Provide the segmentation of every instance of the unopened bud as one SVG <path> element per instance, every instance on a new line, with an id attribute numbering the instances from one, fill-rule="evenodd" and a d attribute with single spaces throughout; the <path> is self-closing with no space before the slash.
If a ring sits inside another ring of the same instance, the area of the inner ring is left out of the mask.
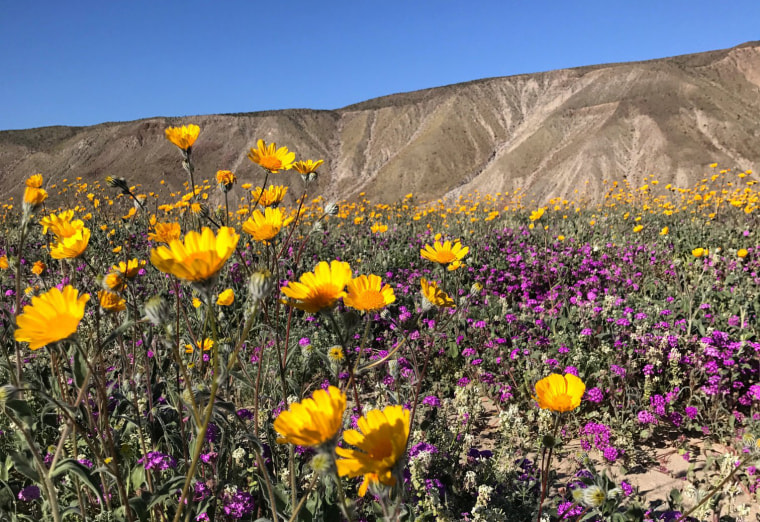
<path id="1" fill-rule="evenodd" d="M 149 322 L 155 326 L 160 326 L 166 324 L 170 318 L 170 308 L 168 303 L 162 296 L 158 295 L 149 299 L 144 305 L 145 317 Z"/>
<path id="2" fill-rule="evenodd" d="M 325 207 L 325 214 L 328 215 L 333 216 L 337 215 L 339 211 L 339 207 L 336 203 L 332 202 Z"/>
<path id="3" fill-rule="evenodd" d="M 248 291 L 250 299 L 256 302 L 264 300 L 272 291 L 274 287 L 274 279 L 271 272 L 265 269 L 252 273 L 249 279 Z"/>

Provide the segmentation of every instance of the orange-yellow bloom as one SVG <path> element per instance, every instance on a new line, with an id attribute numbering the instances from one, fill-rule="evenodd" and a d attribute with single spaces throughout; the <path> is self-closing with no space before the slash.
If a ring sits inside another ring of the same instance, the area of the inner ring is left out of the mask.
<path id="1" fill-rule="evenodd" d="M 452 243 L 448 240 L 444 242 L 436 241 L 433 246 L 427 245 L 421 250 L 421 257 L 430 261 L 441 264 L 448 264 L 456 261 L 460 261 L 466 256 L 469 251 L 469 247 L 463 247 L 458 239 Z"/>
<path id="2" fill-rule="evenodd" d="M 380 310 L 395 301 L 394 291 L 389 284 L 383 285 L 380 277 L 376 275 L 372 274 L 368 276 L 362 275 L 348 282 L 347 287 L 347 294 L 344 298 L 344 304 L 350 307 L 363 312 Z"/>
<path id="3" fill-rule="evenodd" d="M 224 264 L 234 251 L 239 240 L 239 236 L 234 229 L 227 227 L 221 227 L 216 236 L 209 227 L 204 227 L 201 233 L 192 230 L 186 234 L 183 241 L 173 239 L 168 246 L 161 246 L 151 250 L 151 263 L 162 272 L 173 274 L 178 278 L 190 282 L 200 282 L 209 280 L 219 272 Z"/>
<path id="4" fill-rule="evenodd" d="M 579 406 L 583 395 L 585 391 L 585 385 L 581 379 L 572 374 L 553 374 L 538 381 L 535 386 L 538 404 L 543 409 L 549 409 L 556 412 L 564 412 L 571 411 Z"/>
<path id="5" fill-rule="evenodd" d="M 34 264 L 31 270 L 35 274 L 39 276 L 43 273 L 46 268 L 46 267 L 45 263 L 39 260 L 34 263 Z"/>
<path id="6" fill-rule="evenodd" d="M 42 188 L 43 178 L 42 174 L 37 173 L 31 176 L 25 180 L 25 186 L 31 188 Z"/>
<path id="7" fill-rule="evenodd" d="M 280 170 L 287 170 L 291 169 L 295 158 L 295 153 L 288 151 L 287 147 L 281 147 L 277 150 L 275 142 L 266 146 L 264 140 L 260 139 L 257 142 L 257 148 L 251 148 L 248 157 L 251 161 L 258 164 L 263 168 L 272 173 L 276 173 Z"/>
<path id="8" fill-rule="evenodd" d="M 126 262 L 121 261 L 117 264 L 112 266 L 112 270 L 120 272 L 125 277 L 128 279 L 132 279 L 137 276 L 139 272 L 146 264 L 146 260 L 139 260 L 134 258 Z"/>
<path id="9" fill-rule="evenodd" d="M 156 223 L 154 226 L 155 233 L 148 233 L 148 238 L 154 241 L 168 244 L 172 241 L 180 238 L 181 230 L 179 223 Z"/>
<path id="10" fill-rule="evenodd" d="M 421 292 L 424 300 L 433 305 L 444 308 L 455 307 L 455 303 L 447 293 L 438 287 L 436 283 L 432 281 L 428 282 L 425 278 L 421 278 Z"/>
<path id="11" fill-rule="evenodd" d="M 165 134 L 167 139 L 181 149 L 188 150 L 195 142 L 199 136 L 200 128 L 198 125 L 190 124 L 190 125 L 178 127 L 170 127 L 165 130 Z"/>
<path id="12" fill-rule="evenodd" d="M 259 187 L 252 191 L 253 200 L 264 207 L 275 206 L 281 203 L 289 187 L 280 185 L 278 186 L 271 185 L 265 190 Z"/>
<path id="13" fill-rule="evenodd" d="M 709 253 L 708 249 L 700 247 L 693 249 L 692 252 L 693 256 L 697 258 L 708 255 Z"/>
<path id="14" fill-rule="evenodd" d="M 292 300 L 292 305 L 309 313 L 315 313 L 323 309 L 329 308 L 335 305 L 336 301 L 346 295 L 344 288 L 352 277 L 351 269 L 348 263 L 335 260 L 330 263 L 323 261 L 316 266 L 313 272 L 303 273 L 298 282 L 290 282 L 280 291 Z"/>
<path id="15" fill-rule="evenodd" d="M 314 172 L 323 164 L 324 160 L 320 160 L 315 161 L 311 160 L 301 161 L 295 162 L 292 166 L 293 170 L 294 169 L 302 175 L 306 175 L 310 174 Z"/>
<path id="16" fill-rule="evenodd" d="M 5 270 L 9 269 L 9 263 L 8 259 L 6 255 L 2 255 L 4 256 L 0 256 L 0 269 Z"/>
<path id="17" fill-rule="evenodd" d="M 242 228 L 245 232 L 251 235 L 257 241 L 267 242 L 277 236 L 281 229 L 289 224 L 293 221 L 292 217 L 285 218 L 281 209 L 268 207 L 263 214 L 259 209 L 255 210 L 250 218 L 243 223 Z"/>
<path id="18" fill-rule="evenodd" d="M 228 288 L 219 294 L 217 298 L 216 304 L 220 306 L 229 306 L 234 303 L 235 295 L 232 289 Z"/>
<path id="19" fill-rule="evenodd" d="M 51 256 L 55 259 L 72 259 L 80 256 L 86 249 L 89 243 L 91 233 L 88 228 L 84 227 L 75 232 L 72 236 L 61 238 L 58 243 L 52 246 L 50 252 Z"/>
<path id="20" fill-rule="evenodd" d="M 219 170 L 216 175 L 217 183 L 222 186 L 224 190 L 229 191 L 237 180 L 235 174 L 228 170 Z"/>
<path id="21" fill-rule="evenodd" d="M 531 214 L 529 218 L 532 222 L 539 220 L 543 215 L 545 211 L 545 209 L 544 208 L 540 208 L 536 210 L 531 212 Z"/>
<path id="22" fill-rule="evenodd" d="M 23 198 L 25 203 L 33 207 L 37 206 L 44 202 L 47 198 L 47 193 L 44 189 L 40 188 L 26 187 L 24 192 L 24 196 Z"/>
<path id="23" fill-rule="evenodd" d="M 47 292 L 39 296 L 32 297 L 31 305 L 25 306 L 22 314 L 17 317 L 17 328 L 13 334 L 16 341 L 29 343 L 30 349 L 35 350 L 46 345 L 68 338 L 75 333 L 84 314 L 85 305 L 90 296 L 86 293 L 79 297 L 78 290 L 69 284 L 61 291 L 55 286 Z"/>
<path id="24" fill-rule="evenodd" d="M 99 303 L 102 309 L 109 312 L 118 312 L 126 309 L 126 301 L 117 294 L 104 290 L 98 292 Z"/>
<path id="25" fill-rule="evenodd" d="M 312 397 L 290 405 L 289 409 L 281 413 L 274 422 L 274 429 L 282 436 L 277 438 L 278 443 L 289 443 L 304 446 L 319 446 L 334 441 L 342 425 L 344 412 L 346 407 L 346 394 L 333 385 L 326 390 L 316 390 Z"/>
<path id="26" fill-rule="evenodd" d="M 748 254 L 748 250 L 742 248 L 737 251 L 737 256 L 740 258 L 745 258 Z"/>
<path id="27" fill-rule="evenodd" d="M 371 410 L 356 422 L 360 430 L 348 430 L 344 432 L 344 442 L 358 449 L 336 447 L 336 454 L 342 458 L 336 461 L 337 470 L 340 476 L 356 477 L 364 474 L 364 480 L 359 490 L 359 495 L 364 496 L 370 483 L 378 482 L 391 487 L 396 484 L 397 467 L 405 451 L 410 428 L 410 412 L 399 405 L 392 405 L 381 410 Z"/>

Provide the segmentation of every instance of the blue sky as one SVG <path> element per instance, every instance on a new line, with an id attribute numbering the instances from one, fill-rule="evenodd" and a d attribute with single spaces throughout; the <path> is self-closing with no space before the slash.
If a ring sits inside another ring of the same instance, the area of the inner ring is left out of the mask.
<path id="1" fill-rule="evenodd" d="M 759 39 L 760 3 L 756 0 L 715 1 L 695 0 L 455 1 L 444 0 L 260 1 L 85 0 L 63 1 L 4 1 L 0 21 L 0 130 L 56 125 L 89 125 L 107 121 L 125 121 L 154 116 L 175 116 L 297 108 L 334 109 L 379 96 L 489 77 L 503 76 L 602 63 L 641 60 L 724 48 Z"/>

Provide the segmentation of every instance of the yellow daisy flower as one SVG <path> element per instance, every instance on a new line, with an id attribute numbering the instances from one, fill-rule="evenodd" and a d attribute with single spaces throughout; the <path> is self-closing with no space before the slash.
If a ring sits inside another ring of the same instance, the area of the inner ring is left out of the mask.
<path id="1" fill-rule="evenodd" d="M 47 198 L 47 193 L 44 189 L 40 188 L 26 187 L 24 193 L 23 199 L 24 203 L 29 205 L 35 207 L 43 203 Z"/>
<path id="2" fill-rule="evenodd" d="M 119 312 L 126 309 L 126 301 L 117 294 L 104 290 L 100 290 L 98 294 L 99 301 L 101 308 L 108 312 Z"/>
<path id="3" fill-rule="evenodd" d="M 395 301 L 394 291 L 389 284 L 382 285 L 381 277 L 373 274 L 368 276 L 362 275 L 348 282 L 347 287 L 347 294 L 344 298 L 344 304 L 350 307 L 363 312 L 380 310 Z"/>
<path id="4" fill-rule="evenodd" d="M 165 130 L 165 134 L 167 139 L 181 149 L 186 150 L 190 149 L 197 139 L 201 128 L 197 125 L 191 124 L 190 125 L 178 127 L 170 127 Z"/>
<path id="5" fill-rule="evenodd" d="M 342 425 L 344 412 L 346 407 L 346 394 L 333 385 L 326 390 L 316 390 L 312 397 L 296 403 L 291 404 L 288 410 L 281 413 L 274 422 L 274 428 L 281 436 L 276 441 L 281 444 L 288 443 L 303 446 L 319 446 L 333 442 Z"/>
<path id="6" fill-rule="evenodd" d="M 709 251 L 705 248 L 699 247 L 692 250 L 692 252 L 693 256 L 697 258 L 708 255 Z"/>
<path id="7" fill-rule="evenodd" d="M 280 232 L 281 228 L 286 226 L 293 221 L 292 217 L 285 218 L 281 210 L 278 208 L 267 207 L 264 213 L 257 209 L 248 220 L 243 223 L 242 228 L 245 232 L 251 235 L 257 241 L 267 242 L 274 238 Z"/>
<path id="8" fill-rule="evenodd" d="M 392 487 L 396 482 L 395 471 L 405 451 L 410 428 L 410 413 L 400 405 L 392 405 L 381 410 L 371 410 L 357 422 L 360 431 L 354 430 L 346 430 L 343 436 L 344 442 L 358 449 L 336 447 L 336 454 L 342 458 L 335 461 L 339 476 L 357 477 L 364 474 L 364 480 L 359 490 L 359 495 L 364 497 L 370 482 L 378 482 Z"/>
<path id="9" fill-rule="evenodd" d="M 225 192 L 231 190 L 234 184 L 237 180 L 234 173 L 228 170 L 219 170 L 216 175 L 217 183 L 222 187 Z"/>
<path id="10" fill-rule="evenodd" d="M 9 269 L 9 263 L 8 259 L 6 255 L 2 255 L 4 256 L 0 256 L 0 269 L 5 270 Z"/>
<path id="11" fill-rule="evenodd" d="M 55 259 L 72 259 L 80 256 L 86 249 L 89 243 L 91 233 L 89 228 L 83 227 L 71 236 L 62 238 L 59 242 L 51 247 L 50 254 Z"/>
<path id="12" fill-rule="evenodd" d="M 531 212 L 531 214 L 529 218 L 532 222 L 539 220 L 543 215 L 545 211 L 545 209 L 544 208 L 540 208 L 536 210 Z"/>
<path id="13" fill-rule="evenodd" d="M 112 266 L 112 271 L 117 271 L 124 275 L 128 279 L 132 279 L 137 276 L 139 272 L 146 264 L 146 260 L 139 260 L 134 258 L 126 262 L 121 261 L 117 264 Z"/>
<path id="14" fill-rule="evenodd" d="M 266 147 L 264 140 L 260 139 L 257 142 L 257 148 L 251 148 L 247 157 L 253 162 L 258 164 L 263 168 L 272 173 L 276 173 L 280 170 L 287 170 L 291 169 L 295 158 L 295 153 L 288 151 L 287 147 L 280 147 L 278 150 L 275 143 L 271 143 Z"/>
<path id="15" fill-rule="evenodd" d="M 162 246 L 151 250 L 151 263 L 162 272 L 172 274 L 178 278 L 190 282 L 199 282 L 206 281 L 216 275 L 234 251 L 239 240 L 239 236 L 234 229 L 227 227 L 221 227 L 216 236 L 210 228 L 204 227 L 201 233 L 190 231 L 184 236 L 184 242 L 177 239 L 171 241 L 168 247 Z"/>
<path id="16" fill-rule="evenodd" d="M 228 288 L 219 294 L 217 298 L 216 304 L 220 306 L 229 306 L 234 303 L 235 295 L 232 289 Z"/>
<path id="17" fill-rule="evenodd" d="M 564 412 L 571 411 L 579 406 L 583 395 L 585 391 L 585 385 L 581 379 L 572 374 L 553 374 L 538 381 L 535 386 L 538 404 L 543 409 L 548 409 L 557 412 Z"/>
<path id="18" fill-rule="evenodd" d="M 75 333 L 84 314 L 85 303 L 91 298 L 87 293 L 79 297 L 78 290 L 69 284 L 61 291 L 55 286 L 47 292 L 39 296 L 32 297 L 31 305 L 25 306 L 22 314 L 17 317 L 17 328 L 13 334 L 16 341 L 29 343 L 30 349 L 35 350 L 46 345 L 68 338 Z"/>
<path id="19" fill-rule="evenodd" d="M 301 161 L 295 162 L 291 167 L 304 176 L 315 172 L 324 162 L 324 160 L 319 160 L 315 161 L 311 160 L 307 160 L 305 161 Z"/>
<path id="20" fill-rule="evenodd" d="M 280 185 L 278 186 L 271 185 L 264 191 L 260 186 L 251 192 L 254 201 L 258 201 L 258 204 L 264 207 L 275 206 L 282 202 L 289 187 Z"/>
<path id="21" fill-rule="evenodd" d="M 155 233 L 148 233 L 148 238 L 154 241 L 168 244 L 172 241 L 180 238 L 181 230 L 179 223 L 156 223 L 154 226 Z"/>
<path id="22" fill-rule="evenodd" d="M 455 303 L 447 293 L 438 287 L 436 283 L 432 281 L 428 282 L 425 278 L 421 278 L 421 291 L 423 298 L 433 305 L 444 308 L 455 307 Z"/>
<path id="23" fill-rule="evenodd" d="M 436 241 L 433 246 L 427 245 L 420 251 L 421 257 L 430 261 L 441 264 L 448 264 L 458 260 L 462 260 L 469 251 L 469 247 L 463 247 L 458 239 L 452 243 L 449 239 L 443 243 Z"/>
<path id="24" fill-rule="evenodd" d="M 31 176 L 25 180 L 25 186 L 31 188 L 42 188 L 43 178 L 42 174 L 37 173 Z"/>
<path id="25" fill-rule="evenodd" d="M 748 250 L 743 248 L 737 251 L 737 255 L 738 257 L 743 259 L 744 258 L 748 255 Z"/>
<path id="26" fill-rule="evenodd" d="M 34 264 L 31 270 L 33 273 L 39 276 L 43 273 L 46 268 L 46 266 L 44 262 L 37 260 Z"/>
<path id="27" fill-rule="evenodd" d="M 122 292 L 126 289 L 127 283 L 125 278 L 124 273 L 119 270 L 113 270 L 104 277 L 102 285 L 106 290 L 117 292 Z"/>
<path id="28" fill-rule="evenodd" d="M 330 263 L 323 261 L 316 266 L 313 272 L 303 273 L 299 282 L 290 282 L 281 289 L 282 293 L 293 300 L 292 305 L 309 313 L 315 313 L 323 309 L 333 307 L 337 300 L 346 295 L 345 287 L 352 277 L 351 269 L 348 263 L 335 260 Z"/>

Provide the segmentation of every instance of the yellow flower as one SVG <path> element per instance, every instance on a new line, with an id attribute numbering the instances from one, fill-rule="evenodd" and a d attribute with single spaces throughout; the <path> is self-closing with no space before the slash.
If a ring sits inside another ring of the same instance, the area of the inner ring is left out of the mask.
<path id="1" fill-rule="evenodd" d="M 8 259 L 6 255 L 2 255 L 4 256 L 0 256 L 0 269 L 5 270 L 9 269 L 9 264 Z"/>
<path id="2" fill-rule="evenodd" d="M 162 246 L 151 250 L 151 263 L 162 272 L 172 274 L 180 279 L 191 282 L 199 282 L 206 281 L 216 275 L 234 251 L 239 240 L 239 235 L 230 227 L 221 227 L 216 236 L 210 228 L 204 227 L 201 233 L 190 231 L 184 236 L 184 242 L 177 239 L 171 241 L 168 247 Z"/>
<path id="3" fill-rule="evenodd" d="M 439 288 L 435 282 L 428 282 L 425 278 L 421 278 L 421 291 L 423 298 L 433 305 L 445 308 L 451 307 L 455 307 L 454 301 L 450 298 L 446 292 Z"/>
<path id="4" fill-rule="evenodd" d="M 17 317 L 17 328 L 14 334 L 15 341 L 28 342 L 30 349 L 35 350 L 46 345 L 65 339 L 75 333 L 84 314 L 85 303 L 91 298 L 88 294 L 78 295 L 78 290 L 68 284 L 62 291 L 55 286 L 47 292 L 39 296 L 32 297 L 31 305 L 25 306 L 22 314 Z"/>
<path id="5" fill-rule="evenodd" d="M 303 446 L 319 446 L 333 442 L 342 425 L 344 412 L 346 407 L 346 394 L 333 385 L 326 390 L 318 390 L 314 392 L 313 396 L 302 401 L 291 404 L 288 410 L 281 413 L 274 422 L 274 429 L 282 436 L 276 439 L 279 444 L 288 443 Z"/>
<path id="6" fill-rule="evenodd" d="M 271 143 L 266 147 L 264 140 L 260 139 L 257 142 L 257 149 L 251 148 L 248 157 L 251 161 L 258 164 L 263 168 L 272 173 L 276 173 L 280 170 L 287 170 L 291 169 L 295 158 L 295 153 L 288 151 L 287 147 L 282 147 L 276 150 L 276 143 Z"/>
<path id="7" fill-rule="evenodd" d="M 443 243 L 436 241 L 433 246 L 427 245 L 420 251 L 422 258 L 441 264 L 448 264 L 458 260 L 461 261 L 469 251 L 469 247 L 463 247 L 458 240 L 452 242 L 448 240 Z"/>
<path id="8" fill-rule="evenodd" d="M 191 124 L 190 125 L 179 127 L 170 127 L 165 130 L 166 138 L 181 149 L 186 150 L 190 149 L 197 139 L 201 128 L 197 125 Z"/>
<path id="9" fill-rule="evenodd" d="M 581 379 L 572 374 L 553 374 L 538 381 L 535 386 L 538 404 L 543 409 L 549 409 L 556 412 L 564 412 L 571 411 L 579 406 L 583 395 L 585 391 L 585 385 Z"/>
<path id="10" fill-rule="evenodd" d="M 197 309 L 198 308 L 199 308 L 203 305 L 202 301 L 198 298 L 197 297 L 193 297 L 192 302 L 193 307 Z"/>
<path id="11" fill-rule="evenodd" d="M 44 189 L 40 188 L 26 187 L 24 194 L 24 203 L 25 203 L 33 207 L 35 207 L 39 205 L 45 201 L 47 197 L 47 193 Z"/>
<path id="12" fill-rule="evenodd" d="M 387 231 L 388 229 L 387 225 L 380 224 L 376 223 L 371 226 L 371 232 L 376 234 L 379 233 L 383 233 Z"/>
<path id="13" fill-rule="evenodd" d="M 234 173 L 228 170 L 219 170 L 216 175 L 217 183 L 222 186 L 223 186 L 226 191 L 230 190 L 236 181 L 236 177 Z"/>
<path id="14" fill-rule="evenodd" d="M 257 241 L 267 242 L 274 238 L 280 231 L 282 227 L 286 226 L 293 221 L 293 217 L 285 218 L 282 212 L 279 208 L 274 208 L 266 207 L 264 213 L 257 209 L 253 213 L 249 219 L 243 223 L 242 228 L 245 232 L 251 235 Z"/>
<path id="15" fill-rule="evenodd" d="M 636 233 L 637 233 L 644 229 L 643 225 L 637 225 L 633 228 L 633 232 Z"/>
<path id="16" fill-rule="evenodd" d="M 306 161 L 301 161 L 295 162 L 292 166 L 296 171 L 303 175 L 307 175 L 314 172 L 323 164 L 324 160 L 317 160 L 316 162 L 312 160 L 308 160 Z"/>
<path id="17" fill-rule="evenodd" d="M 169 244 L 171 241 L 179 239 L 181 234 L 181 229 L 179 223 L 156 223 L 154 226 L 155 233 L 148 233 L 148 238 L 154 241 Z"/>
<path id="18" fill-rule="evenodd" d="M 102 309 L 109 312 L 119 312 L 126 309 L 126 301 L 117 294 L 104 290 L 98 292 L 99 303 Z"/>
<path id="19" fill-rule="evenodd" d="M 80 256 L 86 249 L 89 243 L 90 237 L 90 229 L 83 227 L 70 237 L 61 238 L 58 243 L 51 247 L 50 255 L 55 259 L 72 259 Z"/>
<path id="20" fill-rule="evenodd" d="M 557 238 L 558 241 L 564 241 L 566 239 L 564 235 L 558 235 Z"/>
<path id="21" fill-rule="evenodd" d="M 25 186 L 31 188 L 42 188 L 43 178 L 42 174 L 37 173 L 31 176 L 25 180 Z"/>
<path id="22" fill-rule="evenodd" d="M 337 447 L 336 452 L 341 458 L 336 461 L 337 471 L 340 476 L 356 477 L 364 474 L 364 480 L 359 490 L 359 495 L 364 497 L 370 482 L 378 482 L 391 487 L 397 482 L 394 472 L 405 451 L 410 428 L 410 413 L 400 405 L 392 405 L 381 410 L 371 410 L 357 422 L 360 431 L 348 430 L 344 432 L 343 441 L 357 449 Z"/>
<path id="23" fill-rule="evenodd" d="M 112 266 L 112 270 L 120 272 L 125 277 L 128 279 L 132 279 L 137 276 L 139 272 L 146 264 L 146 260 L 139 260 L 134 258 L 125 263 L 122 261 L 117 264 Z"/>
<path id="24" fill-rule="evenodd" d="M 394 302 L 396 298 L 393 290 L 389 284 L 383 285 L 380 277 L 376 275 L 372 274 L 368 276 L 362 275 L 348 282 L 347 287 L 347 294 L 344 298 L 345 305 L 360 311 L 377 311 Z"/>
<path id="25" fill-rule="evenodd" d="M 323 261 L 316 266 L 313 272 L 308 272 L 301 275 L 299 282 L 290 282 L 281 289 L 282 293 L 293 300 L 292 305 L 300 309 L 312 314 L 326 308 L 333 307 L 337 300 L 346 295 L 344 288 L 352 277 L 351 269 L 348 263 L 335 260 L 330 263 Z"/>
<path id="26" fill-rule="evenodd" d="M 529 216 L 530 221 L 536 221 L 540 219 L 543 215 L 545 211 L 545 209 L 543 208 L 539 208 L 538 210 L 532 211 L 530 217 Z"/>
<path id="27" fill-rule="evenodd" d="M 220 306 L 229 306 L 234 303 L 235 296 L 234 291 L 228 288 L 219 294 L 217 298 L 216 304 Z"/>
<path id="28" fill-rule="evenodd" d="M 74 210 L 69 210 L 56 214 L 52 214 L 39 220 L 43 228 L 43 234 L 47 234 L 48 230 L 58 237 L 59 240 L 64 237 L 69 237 L 84 226 L 83 221 L 79 220 L 72 221 L 74 214 Z"/>
<path id="29" fill-rule="evenodd" d="M 209 351 L 213 348 L 214 344 L 214 340 L 207 338 L 198 341 L 195 347 L 202 351 Z M 194 350 L 194 346 L 190 344 L 185 344 L 185 353 L 192 354 Z"/>
<path id="30" fill-rule="evenodd" d="M 742 248 L 743 249 L 738 250 L 737 252 L 737 256 L 740 258 L 744 258 L 748 255 L 748 251 L 747 250 Z"/>
<path id="31" fill-rule="evenodd" d="M 692 250 L 692 252 L 693 256 L 697 258 L 708 255 L 709 251 L 705 248 L 699 247 Z"/>
<path id="32" fill-rule="evenodd" d="M 327 355 L 330 360 L 334 362 L 339 363 L 345 359 L 345 355 L 343 350 L 341 346 L 336 345 L 329 350 Z"/>
<path id="33" fill-rule="evenodd" d="M 259 203 L 262 207 L 276 206 L 282 201 L 288 189 L 288 186 L 277 186 L 271 185 L 265 190 L 258 186 L 252 193 L 253 199 Z"/>
<path id="34" fill-rule="evenodd" d="M 43 273 L 46 268 L 46 266 L 44 262 L 37 260 L 34 264 L 31 270 L 33 273 L 39 276 Z"/>
<path id="35" fill-rule="evenodd" d="M 667 235 L 669 233 L 669 229 L 666 225 L 665 228 L 664 226 L 660 232 L 660 235 L 663 236 Z"/>
<path id="36" fill-rule="evenodd" d="M 103 280 L 103 286 L 106 290 L 110 290 L 116 292 L 123 292 L 126 288 L 127 284 L 124 275 L 124 273 L 119 270 L 113 270 L 107 274 Z"/>

